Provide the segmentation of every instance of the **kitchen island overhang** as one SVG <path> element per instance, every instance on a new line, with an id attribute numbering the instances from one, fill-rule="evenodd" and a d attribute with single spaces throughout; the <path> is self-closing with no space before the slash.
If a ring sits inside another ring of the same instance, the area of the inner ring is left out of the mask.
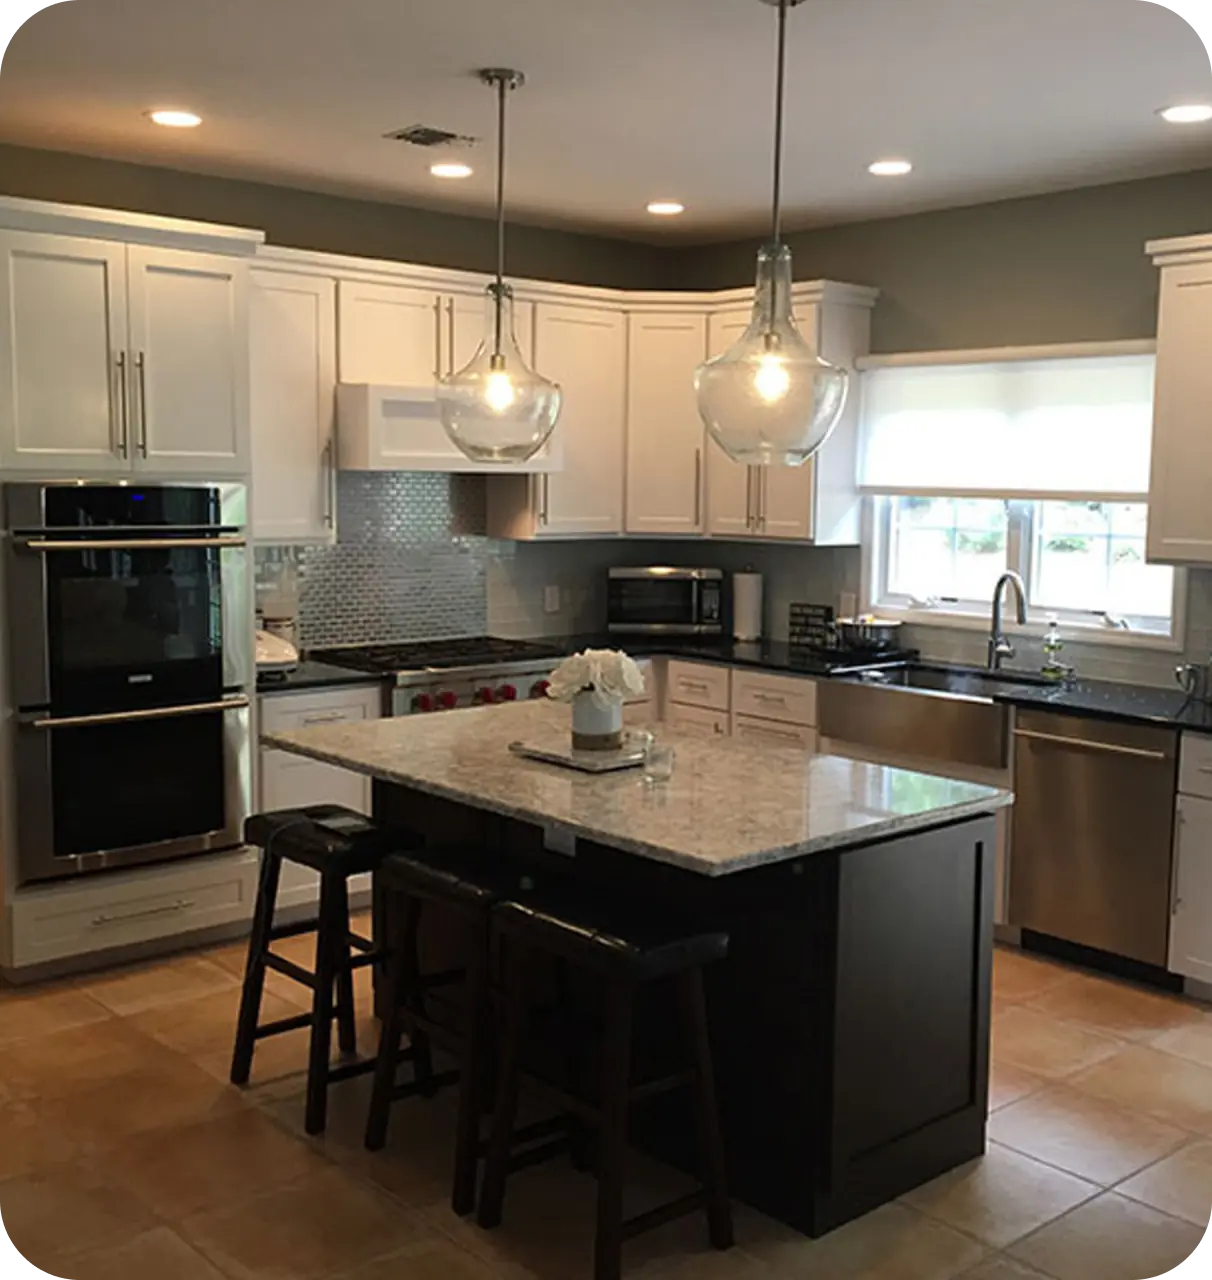
<path id="1" fill-rule="evenodd" d="M 703 741 L 662 730 L 679 754 L 671 782 L 647 787 L 637 771 L 594 777 L 519 758 L 508 751 L 509 741 L 567 729 L 568 708 L 526 704 L 270 734 L 265 743 L 372 776 L 376 817 L 418 831 L 431 843 L 471 842 L 500 854 L 533 881 L 560 876 L 701 918 L 731 934 L 731 956 L 709 973 L 710 1009 L 732 1188 L 737 1197 L 815 1236 L 983 1152 L 987 1111 L 996 812 L 1013 800 L 1002 790 L 850 760 L 724 740 Z M 636 1141 L 676 1163 L 689 1164 L 694 1149 L 690 1126 L 656 1103 L 636 1117 Z M 449 961 L 449 939 L 430 938 L 436 963 Z M 376 896 L 376 930 L 387 932 L 388 916 Z"/>

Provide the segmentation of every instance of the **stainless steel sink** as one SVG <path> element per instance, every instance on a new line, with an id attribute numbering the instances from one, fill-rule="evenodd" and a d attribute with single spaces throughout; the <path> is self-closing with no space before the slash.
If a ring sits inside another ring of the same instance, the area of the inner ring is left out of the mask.
<path id="1" fill-rule="evenodd" d="M 973 667 L 917 664 L 910 664 L 903 667 L 862 672 L 856 678 L 865 683 L 897 687 L 923 692 L 991 701 L 994 695 L 1013 685 L 1050 686 L 1057 682 L 1034 672 L 1020 672 L 1007 669 L 995 671 Z"/>

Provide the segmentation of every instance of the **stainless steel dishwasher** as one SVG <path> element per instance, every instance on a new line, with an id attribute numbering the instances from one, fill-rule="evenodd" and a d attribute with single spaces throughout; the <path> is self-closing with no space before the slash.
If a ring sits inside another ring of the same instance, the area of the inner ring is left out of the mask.
<path id="1" fill-rule="evenodd" d="M 1034 711 L 1018 711 L 1014 734 L 1015 804 L 1013 809 L 1009 912 L 1010 924 L 1162 967 L 1167 962 L 1172 868 L 1172 841 L 1178 736 L 1175 729 Z"/>

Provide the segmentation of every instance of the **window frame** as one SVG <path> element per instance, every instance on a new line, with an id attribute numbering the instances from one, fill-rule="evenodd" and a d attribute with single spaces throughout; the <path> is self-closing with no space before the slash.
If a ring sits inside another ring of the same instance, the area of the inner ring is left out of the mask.
<path id="1" fill-rule="evenodd" d="M 1175 567 L 1169 629 L 1165 632 L 1146 626 L 1146 614 L 1124 617 L 1127 628 L 1111 625 L 1106 614 L 1031 605 L 1030 598 L 1033 577 L 1034 525 L 1037 500 L 1004 499 L 1007 509 L 1006 568 L 1020 573 L 1028 587 L 1028 622 L 1024 627 L 1008 620 L 1007 631 L 1026 636 L 1043 636 L 1053 615 L 1067 633 L 1079 632 L 1083 642 L 1151 648 L 1172 652 L 1182 652 L 1187 594 L 1186 570 Z M 862 601 L 865 610 L 893 614 L 909 624 L 988 631 L 991 601 L 950 599 L 924 601 L 888 589 L 894 496 L 869 496 L 864 500 Z"/>

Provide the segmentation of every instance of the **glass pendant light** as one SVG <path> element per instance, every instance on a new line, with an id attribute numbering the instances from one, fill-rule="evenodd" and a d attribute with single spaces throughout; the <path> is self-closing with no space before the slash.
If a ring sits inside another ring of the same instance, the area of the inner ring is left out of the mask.
<path id="1" fill-rule="evenodd" d="M 758 252 L 756 290 L 751 321 L 743 335 L 726 352 L 700 365 L 694 376 L 699 412 L 711 436 L 732 459 L 743 464 L 800 466 L 822 446 L 840 417 L 846 398 L 849 376 L 846 370 L 821 359 L 800 333 L 793 316 L 791 252 L 781 239 L 781 180 L 786 50 L 787 10 L 803 0 L 761 0 L 778 7 L 778 49 L 771 237 Z"/>
<path id="2" fill-rule="evenodd" d="M 485 336 L 467 365 L 437 383 L 437 405 L 442 424 L 452 442 L 469 458 L 477 462 L 520 463 L 534 456 L 551 436 L 561 410 L 561 388 L 526 365 L 518 346 L 513 323 L 513 292 L 504 281 L 504 233 L 505 107 L 507 94 L 524 83 L 523 74 L 512 69 L 482 69 L 479 79 L 496 89 L 498 97 L 498 161 L 496 207 L 497 229 L 497 267 L 495 280 L 486 288 Z"/>

